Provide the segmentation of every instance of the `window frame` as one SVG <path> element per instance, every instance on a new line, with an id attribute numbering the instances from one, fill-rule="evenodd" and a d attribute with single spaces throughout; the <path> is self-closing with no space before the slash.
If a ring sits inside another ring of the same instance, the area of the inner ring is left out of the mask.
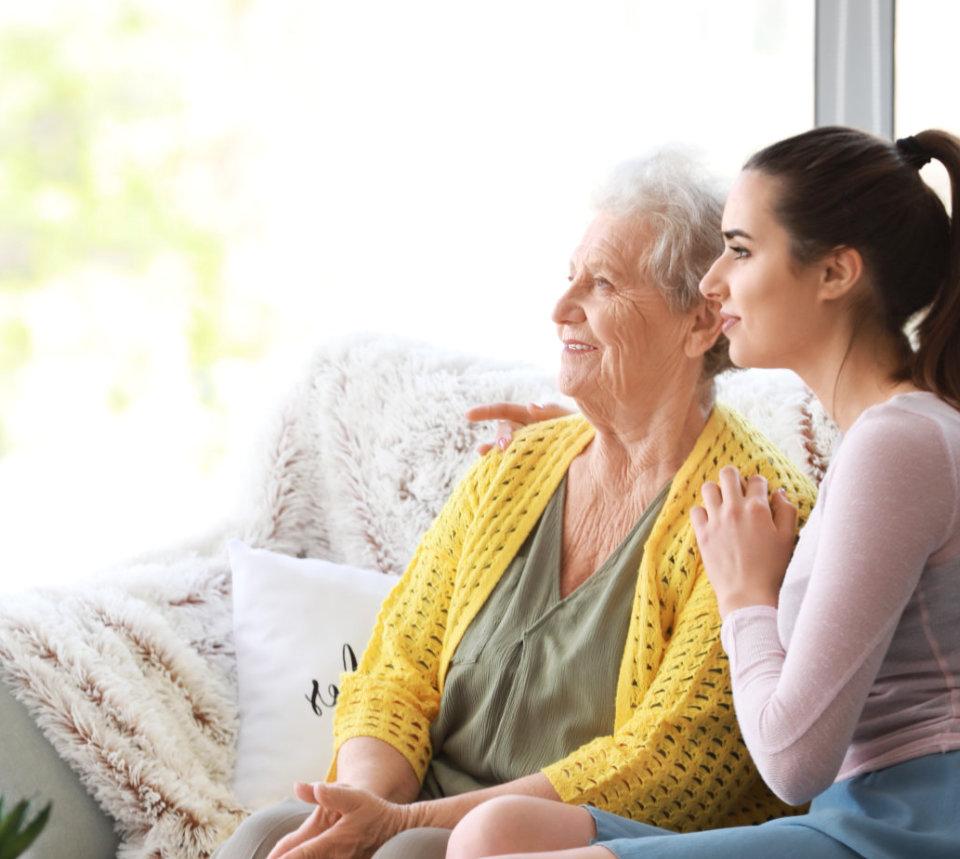
<path id="1" fill-rule="evenodd" d="M 894 132 L 894 94 L 895 74 L 894 49 L 896 0 L 815 0 L 815 125 L 846 125 L 892 139 Z"/>

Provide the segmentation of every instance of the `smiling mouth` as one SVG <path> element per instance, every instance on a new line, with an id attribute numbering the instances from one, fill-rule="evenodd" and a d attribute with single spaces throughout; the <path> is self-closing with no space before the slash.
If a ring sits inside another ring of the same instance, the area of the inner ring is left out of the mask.
<path id="1" fill-rule="evenodd" d="M 596 349 L 588 344 L 576 341 L 563 341 L 564 352 L 581 353 L 593 351 Z"/>
<path id="2" fill-rule="evenodd" d="M 730 315 L 730 314 L 721 313 L 722 327 L 722 331 L 725 333 L 740 321 L 740 317 Z"/>

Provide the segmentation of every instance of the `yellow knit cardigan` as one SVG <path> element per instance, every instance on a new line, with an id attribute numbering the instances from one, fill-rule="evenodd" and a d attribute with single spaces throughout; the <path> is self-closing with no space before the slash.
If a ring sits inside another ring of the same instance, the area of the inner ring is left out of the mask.
<path id="1" fill-rule="evenodd" d="M 690 455 L 673 480 L 668 497 L 645 545 L 617 688 L 614 734 L 593 740 L 543 770 L 564 802 L 590 805 L 638 820 L 679 831 L 758 822 L 788 811 L 763 784 L 748 755 L 735 721 L 726 657 L 721 649 L 716 601 L 703 568 L 687 511 L 699 501 L 700 486 L 726 464 L 766 476 L 772 489 L 784 487 L 805 520 L 816 496 L 812 483 L 780 451 L 733 409 L 717 404 Z M 335 747 L 355 736 L 381 738 L 402 753 L 422 780 L 431 759 L 430 724 L 436 716 L 449 663 L 462 636 L 537 521 L 570 464 L 595 435 L 592 427 L 579 415 L 525 428 L 504 453 L 494 452 L 480 459 L 462 480 L 422 540 L 406 572 L 383 605 L 375 629 L 357 671 L 344 676 L 335 716 Z M 544 729 L 549 729 L 550 713 L 543 713 Z"/>

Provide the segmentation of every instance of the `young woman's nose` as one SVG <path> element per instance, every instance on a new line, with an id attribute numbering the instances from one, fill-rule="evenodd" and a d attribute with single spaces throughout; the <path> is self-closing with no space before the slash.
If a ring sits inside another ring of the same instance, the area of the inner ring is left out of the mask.
<path id="1" fill-rule="evenodd" d="M 722 301 L 726 294 L 725 282 L 722 276 L 721 270 L 722 255 L 712 265 L 702 279 L 699 285 L 699 290 L 704 297 L 718 301 Z"/>

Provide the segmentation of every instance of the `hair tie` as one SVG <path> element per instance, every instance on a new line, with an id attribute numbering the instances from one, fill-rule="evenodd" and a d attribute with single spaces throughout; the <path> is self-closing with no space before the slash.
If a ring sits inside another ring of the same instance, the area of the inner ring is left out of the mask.
<path id="1" fill-rule="evenodd" d="M 904 162 L 918 171 L 931 160 L 931 155 L 925 151 L 923 147 L 913 135 L 908 137 L 897 139 L 895 144 Z"/>

